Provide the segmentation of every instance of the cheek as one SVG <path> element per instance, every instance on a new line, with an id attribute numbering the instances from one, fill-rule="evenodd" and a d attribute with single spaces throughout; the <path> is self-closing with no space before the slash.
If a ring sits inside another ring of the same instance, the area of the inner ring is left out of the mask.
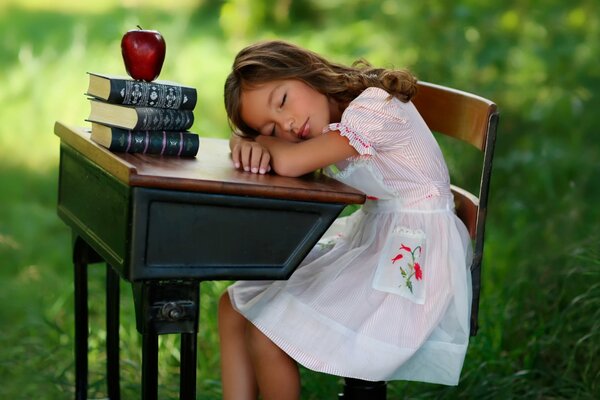
<path id="1" fill-rule="evenodd" d="M 323 98 L 321 102 L 319 102 L 319 106 L 324 119 L 327 124 L 331 122 L 330 120 L 331 114 L 331 108 L 330 110 L 331 105 L 327 98 L 324 95 Z"/>

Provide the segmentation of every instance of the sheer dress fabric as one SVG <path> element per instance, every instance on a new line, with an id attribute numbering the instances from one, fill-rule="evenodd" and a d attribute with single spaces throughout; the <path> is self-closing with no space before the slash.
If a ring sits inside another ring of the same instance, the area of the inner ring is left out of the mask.
<path id="1" fill-rule="evenodd" d="M 296 361 L 307 368 L 324 373 L 367 380 L 412 380 L 452 385 L 458 383 L 468 343 L 471 294 L 470 273 L 471 243 L 465 226 L 455 215 L 447 168 L 437 142 L 411 102 L 403 103 L 379 88 L 368 88 L 346 108 L 339 123 L 331 124 L 323 131 L 334 130 L 346 137 L 359 154 L 327 169 L 329 175 L 366 193 L 370 198 L 359 210 L 347 217 L 338 219 L 287 281 L 239 281 L 228 288 L 234 307 Z"/>

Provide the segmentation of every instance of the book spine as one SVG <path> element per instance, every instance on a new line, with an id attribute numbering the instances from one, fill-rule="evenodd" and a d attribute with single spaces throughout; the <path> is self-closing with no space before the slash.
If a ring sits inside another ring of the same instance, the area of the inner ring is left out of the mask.
<path id="1" fill-rule="evenodd" d="M 111 151 L 132 153 L 153 154 L 169 156 L 192 157 L 196 156 L 199 148 L 199 135 L 188 132 L 154 131 L 132 131 L 116 128 L 112 128 L 112 140 L 109 148 Z"/>
<path id="2" fill-rule="evenodd" d="M 141 108 L 135 108 L 138 118 L 136 125 L 134 126 L 132 130 L 154 130 L 177 131 L 184 131 L 190 128 L 194 121 L 194 116 L 192 111 L 186 110 L 174 110 L 146 107 Z"/>
<path id="3" fill-rule="evenodd" d="M 111 87 L 109 96 L 106 101 L 115 104 L 129 105 L 139 107 L 150 107 L 185 110 L 194 110 L 197 100 L 197 93 L 195 88 L 185 87 L 149 82 L 119 79 L 111 79 L 110 84 Z"/>

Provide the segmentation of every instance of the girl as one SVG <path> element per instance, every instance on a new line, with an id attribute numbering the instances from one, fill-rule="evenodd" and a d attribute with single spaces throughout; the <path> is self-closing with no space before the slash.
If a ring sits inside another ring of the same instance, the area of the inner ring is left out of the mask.
<path id="1" fill-rule="evenodd" d="M 457 385 L 468 343 L 470 299 L 470 242 L 467 230 L 454 213 L 448 171 L 439 146 L 410 99 L 416 92 L 416 80 L 408 71 L 374 68 L 363 61 L 349 67 L 333 63 L 310 51 L 285 42 L 271 41 L 245 47 L 237 56 L 225 84 L 225 105 L 230 122 L 237 133 L 230 141 L 234 166 L 257 174 L 271 170 L 280 175 L 299 176 L 323 167 L 334 178 L 362 190 L 369 198 L 359 211 L 335 223 L 333 239 L 321 242 L 287 281 L 237 281 L 222 297 L 218 308 L 224 399 L 255 399 L 259 392 L 264 399 L 298 399 L 301 392 L 297 364 L 325 373 L 373 381 L 401 379 Z"/>

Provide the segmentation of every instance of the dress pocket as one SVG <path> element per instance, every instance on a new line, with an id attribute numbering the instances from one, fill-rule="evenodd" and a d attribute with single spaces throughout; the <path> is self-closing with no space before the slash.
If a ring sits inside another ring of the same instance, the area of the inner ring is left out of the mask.
<path id="1" fill-rule="evenodd" d="M 400 295 L 418 304 L 423 304 L 425 300 L 425 289 L 424 280 L 426 276 L 425 266 L 421 263 L 424 258 L 425 233 L 420 230 L 414 230 L 403 227 L 397 227 L 392 232 L 383 248 L 375 273 L 372 285 L 374 289 Z"/>

